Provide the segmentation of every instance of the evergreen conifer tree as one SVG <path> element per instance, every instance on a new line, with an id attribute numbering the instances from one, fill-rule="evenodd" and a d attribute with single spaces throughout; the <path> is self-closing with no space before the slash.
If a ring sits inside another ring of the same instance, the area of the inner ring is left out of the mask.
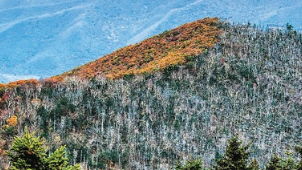
<path id="1" fill-rule="evenodd" d="M 65 146 L 61 146 L 60 149 L 58 149 L 54 152 L 47 158 L 45 159 L 45 163 L 49 170 L 76 170 L 80 169 L 78 165 L 73 166 L 69 166 L 68 160 L 65 156 Z"/>
<path id="2" fill-rule="evenodd" d="M 293 159 L 293 154 L 289 151 L 286 152 L 287 158 L 283 159 L 282 160 L 282 165 L 281 163 L 282 169 L 283 170 L 296 170 L 296 166 L 294 158 Z"/>
<path id="3" fill-rule="evenodd" d="M 265 168 L 265 170 L 282 170 L 281 162 L 281 158 L 276 154 L 274 154 L 274 155 L 267 164 Z"/>
<path id="4" fill-rule="evenodd" d="M 248 150 L 248 149 L 250 145 L 248 145 L 242 146 L 242 142 L 238 140 L 240 139 L 239 138 L 237 134 L 234 138 L 230 139 L 228 145 L 226 149 L 225 155 L 220 159 L 216 161 L 216 165 L 215 165 L 212 167 L 216 170 L 248 170 L 249 168 L 247 164 L 247 163 L 250 153 Z"/>
<path id="5" fill-rule="evenodd" d="M 179 170 L 203 170 L 202 161 L 200 159 L 196 159 L 194 160 L 190 160 L 186 161 L 184 165 L 183 166 L 179 164 L 175 166 L 177 167 L 174 169 Z"/>
<path id="6" fill-rule="evenodd" d="M 44 162 L 44 157 L 46 156 L 46 152 L 44 146 L 43 148 L 43 143 L 44 143 L 40 138 L 36 137 L 34 137 L 34 133 L 31 134 L 26 128 L 25 134 L 21 137 L 15 137 L 11 147 L 8 153 L 8 155 L 10 159 L 12 167 L 11 169 L 14 170 L 20 170 L 24 169 L 29 170 L 41 170 L 45 169 Z"/>
<path id="7" fill-rule="evenodd" d="M 295 150 L 298 154 L 300 158 L 300 160 L 297 165 L 296 168 L 298 170 L 302 170 L 302 157 L 301 159 L 302 155 L 302 147 L 301 146 L 297 146 L 296 145 Z"/>
<path id="8" fill-rule="evenodd" d="M 257 160 L 256 159 L 252 159 L 251 163 L 249 165 L 249 170 L 260 170 L 259 164 Z"/>
<path id="9" fill-rule="evenodd" d="M 80 167 L 77 165 L 73 166 L 69 166 L 69 164 L 65 155 L 65 147 L 62 147 L 53 152 L 48 158 L 46 154 L 45 147 L 43 146 L 44 142 L 38 137 L 34 137 L 34 133 L 30 133 L 26 128 L 25 134 L 21 137 L 15 137 L 11 147 L 8 153 L 9 159 L 11 162 L 11 170 L 80 170 Z"/>

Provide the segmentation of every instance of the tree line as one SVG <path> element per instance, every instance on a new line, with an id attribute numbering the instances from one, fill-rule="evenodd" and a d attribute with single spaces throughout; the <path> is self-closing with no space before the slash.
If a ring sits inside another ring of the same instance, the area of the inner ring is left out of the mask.
<path id="1" fill-rule="evenodd" d="M 213 170 L 302 170 L 302 158 L 301 160 L 302 152 L 302 146 L 296 146 L 295 149 L 296 152 L 299 156 L 299 161 L 297 162 L 295 161 L 294 154 L 289 151 L 285 152 L 286 157 L 284 158 L 280 157 L 276 152 L 265 165 L 262 169 L 258 162 L 255 158 L 251 159 L 250 158 L 251 153 L 250 148 L 251 143 L 244 145 L 242 143 L 239 139 L 238 135 L 234 136 L 236 137 L 231 138 L 228 142 L 225 153 L 219 158 L 215 160 L 215 162 L 210 169 Z M 176 170 L 207 170 L 203 167 L 203 163 L 201 159 L 197 158 L 198 159 L 187 160 L 182 166 L 180 163 L 176 166 Z"/>
<path id="2" fill-rule="evenodd" d="M 29 170 L 80 170 L 80 166 L 77 164 L 73 166 L 68 162 L 68 158 L 66 157 L 65 146 L 62 146 L 47 156 L 47 152 L 42 139 L 38 137 L 35 137 L 35 133 L 30 133 L 26 127 L 25 133 L 20 137 L 15 137 L 11 147 L 7 154 L 11 163 L 10 170 L 20 170 L 24 169 Z M 251 151 L 250 149 L 251 143 L 244 145 L 237 134 L 229 140 L 224 154 L 217 158 L 209 170 L 279 170 L 302 170 L 302 146 L 296 146 L 295 150 L 299 157 L 299 161 L 295 161 L 294 154 L 288 151 L 286 154 L 286 158 L 279 157 L 277 153 L 273 155 L 263 168 L 261 168 L 256 158 L 250 159 Z M 178 163 L 175 167 L 176 170 L 207 170 L 203 167 L 203 163 L 200 158 L 188 160 L 183 164 Z M 109 165 L 106 169 L 110 169 L 114 168 Z"/>

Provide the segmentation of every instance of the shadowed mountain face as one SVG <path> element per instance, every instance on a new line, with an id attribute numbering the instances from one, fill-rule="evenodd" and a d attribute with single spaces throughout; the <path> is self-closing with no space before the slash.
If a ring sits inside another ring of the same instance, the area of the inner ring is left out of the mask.
<path id="1" fill-rule="evenodd" d="M 6 82 L 21 79 L 44 77 L 55 75 L 71 69 L 75 67 L 96 59 L 117 49 L 123 46 L 136 43 L 146 38 L 185 23 L 209 16 L 210 17 L 217 16 L 221 18 L 231 18 L 235 22 L 249 22 L 265 26 L 268 24 L 274 24 L 283 26 L 287 23 L 293 24 L 294 28 L 300 29 L 302 24 L 300 13 L 302 9 L 302 2 L 298 0 L 286 1 L 260 0 L 241 0 L 236 2 L 229 0 L 217 1 L 189 0 L 185 1 L 179 0 L 170 1 L 166 0 L 144 1 L 110 1 L 84 0 L 62 1 L 54 0 L 50 1 L 26 0 L 0 0 L 0 7 L 0 82 Z"/>

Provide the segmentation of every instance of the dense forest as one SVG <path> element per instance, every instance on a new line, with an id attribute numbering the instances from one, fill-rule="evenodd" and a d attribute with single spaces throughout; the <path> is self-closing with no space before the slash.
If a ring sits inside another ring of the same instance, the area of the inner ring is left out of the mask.
<path id="1" fill-rule="evenodd" d="M 252 152 L 249 159 L 256 159 L 262 167 L 276 153 L 282 157 L 288 152 L 294 152 L 294 147 L 302 141 L 301 129 L 302 105 L 302 35 L 289 27 L 285 30 L 263 29 L 248 25 L 231 25 L 222 21 L 216 21 L 209 24 L 221 30 L 215 37 L 219 39 L 213 47 L 208 46 L 201 51 L 185 57 L 185 62 L 171 65 L 149 72 L 137 72 L 140 74 L 126 74 L 120 78 L 114 79 L 103 74 L 96 74 L 92 77 L 81 77 L 66 73 L 59 77 L 38 82 L 33 80 L 1 85 L 0 93 L 1 97 L 0 104 L 1 145 L 0 158 L 2 169 L 8 162 L 5 154 L 12 142 L 14 136 L 20 136 L 25 131 L 25 127 L 45 140 L 46 149 L 49 155 L 62 145 L 66 145 L 66 154 L 71 164 L 79 163 L 83 169 L 173 169 L 177 163 L 193 158 L 201 158 L 204 167 L 208 168 L 224 153 L 227 146 L 227 141 L 235 135 L 239 133 L 239 139 L 245 144 L 251 143 L 250 148 Z M 172 36 L 179 36 L 180 32 L 174 35 L 166 32 L 158 36 L 167 37 L 164 41 L 178 41 Z M 201 34 L 193 29 L 184 29 L 191 30 L 190 34 Z M 175 54 L 178 48 L 171 48 Z M 205 43 L 196 39 L 195 43 Z M 82 69 L 78 68 L 71 73 Z M 187 27 L 193 26 L 188 23 Z"/>

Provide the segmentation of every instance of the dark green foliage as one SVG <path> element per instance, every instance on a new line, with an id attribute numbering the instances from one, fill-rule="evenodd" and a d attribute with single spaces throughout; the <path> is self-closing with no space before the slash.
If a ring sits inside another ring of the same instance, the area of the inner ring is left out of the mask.
<path id="1" fill-rule="evenodd" d="M 41 89 L 41 95 L 50 96 L 48 97 L 53 97 L 54 93 L 54 89 L 51 87 L 49 87 L 45 85 L 45 87 L 44 85 Z"/>
<path id="2" fill-rule="evenodd" d="M 259 164 L 257 160 L 256 159 L 252 159 L 251 163 L 249 165 L 249 170 L 260 170 Z"/>
<path id="3" fill-rule="evenodd" d="M 128 73 L 130 74 L 125 74 L 124 77 L 125 80 L 128 80 L 134 77 L 136 75 L 133 73 Z"/>
<path id="4" fill-rule="evenodd" d="M 73 166 L 69 166 L 69 164 L 65 155 L 65 147 L 62 147 L 53 152 L 48 158 L 46 154 L 45 147 L 43 146 L 44 142 L 38 137 L 34 137 L 34 133 L 30 133 L 26 128 L 26 130 L 22 137 L 15 137 L 11 147 L 8 153 L 9 158 L 11 162 L 11 169 L 14 170 L 78 170 L 81 168 L 77 165 Z"/>
<path id="5" fill-rule="evenodd" d="M 247 163 L 250 153 L 248 150 L 248 149 L 250 145 L 248 145 L 242 146 L 242 143 L 239 139 L 237 134 L 236 136 L 229 140 L 225 155 L 220 159 L 216 161 L 216 165 L 215 165 L 212 167 L 216 170 L 248 170 L 249 168 L 247 165 Z"/>
<path id="6" fill-rule="evenodd" d="M 177 65 L 169 65 L 165 68 L 164 68 L 163 72 L 165 76 L 169 76 L 173 71 L 177 71 L 179 68 L 179 66 Z"/>
<path id="7" fill-rule="evenodd" d="M 16 133 L 15 127 L 9 126 L 3 129 L 5 130 L 2 132 L 5 136 L 8 136 L 13 137 Z"/>
<path id="8" fill-rule="evenodd" d="M 302 158 L 301 160 L 302 154 L 302 147 L 300 146 L 296 146 L 295 148 L 296 154 L 297 152 L 300 158 L 300 161 L 298 163 L 296 168 L 298 169 L 296 170 L 302 170 Z"/>
<path id="9" fill-rule="evenodd" d="M 45 147 L 44 149 L 43 144 L 44 142 L 38 137 L 34 137 L 34 133 L 30 134 L 26 128 L 25 134 L 21 137 L 15 137 L 14 141 L 8 153 L 9 158 L 12 164 L 12 170 L 23 169 L 36 170 L 40 170 L 45 169 L 45 161 L 44 159 L 46 155 L 45 152 Z"/>
<path id="10" fill-rule="evenodd" d="M 287 23 L 286 25 L 287 31 L 292 31 L 293 30 L 293 26 L 291 24 Z"/>
<path id="11" fill-rule="evenodd" d="M 41 137 L 45 137 L 47 140 L 49 135 L 48 126 L 48 120 L 49 118 L 48 113 L 44 107 L 43 106 L 41 107 L 37 110 L 37 114 L 39 115 L 41 119 L 40 120 L 40 124 L 39 122 L 40 127 L 38 127 L 42 130 L 42 134 L 40 134 Z"/>
<path id="12" fill-rule="evenodd" d="M 293 154 L 288 151 L 286 152 L 287 158 L 283 159 L 282 160 L 282 165 L 281 163 L 282 167 L 282 170 L 294 170 L 296 169 L 296 165 L 293 157 Z"/>
<path id="13" fill-rule="evenodd" d="M 105 165 L 111 162 L 114 164 L 118 163 L 119 160 L 118 153 L 117 151 L 112 151 L 110 152 L 104 152 L 99 155 L 98 162 L 98 168 L 103 168 L 101 169 L 105 168 Z"/>
<path id="14" fill-rule="evenodd" d="M 179 164 L 177 165 L 176 165 L 175 169 L 178 170 L 203 170 L 203 164 L 201 159 L 197 159 L 193 160 L 190 160 L 186 161 L 184 165 Z"/>
<path id="15" fill-rule="evenodd" d="M 58 102 L 54 111 L 54 114 L 58 116 L 65 115 L 69 114 L 67 113 L 72 113 L 74 112 L 76 107 L 71 103 L 70 102 L 67 98 L 61 98 L 59 102 Z"/>
<path id="16" fill-rule="evenodd" d="M 217 150 L 215 153 L 215 160 L 218 160 L 222 158 L 222 156 Z"/>
<path id="17" fill-rule="evenodd" d="M 244 64 L 246 63 L 242 63 L 239 67 L 239 71 L 238 71 L 240 76 L 241 76 L 247 80 L 253 82 L 253 83 L 257 81 L 254 79 L 256 79 L 253 74 L 252 69 L 250 68 L 246 65 Z"/>
<path id="18" fill-rule="evenodd" d="M 274 154 L 274 155 L 267 164 L 265 168 L 265 170 L 282 170 L 281 159 L 277 154 Z"/>

